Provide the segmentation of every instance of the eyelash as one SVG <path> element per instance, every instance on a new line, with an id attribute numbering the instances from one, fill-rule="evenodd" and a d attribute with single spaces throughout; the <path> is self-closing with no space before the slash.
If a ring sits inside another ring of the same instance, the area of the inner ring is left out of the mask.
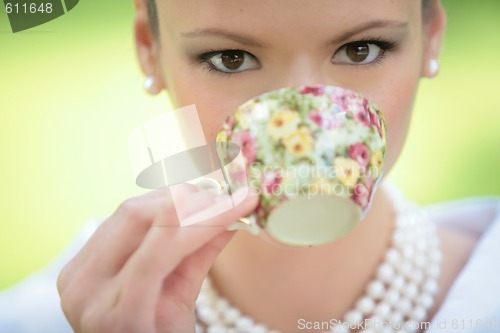
<path id="1" fill-rule="evenodd" d="M 352 43 L 361 43 L 374 44 L 381 48 L 382 52 L 380 56 L 375 60 L 371 63 L 358 65 L 352 64 L 346 64 L 349 66 L 363 68 L 380 65 L 386 57 L 388 52 L 394 51 L 397 47 L 397 43 L 393 41 L 386 40 L 382 38 L 365 38 L 365 39 L 354 41 L 347 43 L 343 44 L 337 51 Z M 207 71 L 211 74 L 219 75 L 223 77 L 230 77 L 239 74 L 241 74 L 245 71 L 239 72 L 224 72 L 217 69 L 209 62 L 210 58 L 219 53 L 229 51 L 239 51 L 244 52 L 248 54 L 256 59 L 252 54 L 244 50 L 240 49 L 210 49 L 205 52 L 201 54 L 197 57 L 197 61 L 201 64 L 203 69 Z"/>

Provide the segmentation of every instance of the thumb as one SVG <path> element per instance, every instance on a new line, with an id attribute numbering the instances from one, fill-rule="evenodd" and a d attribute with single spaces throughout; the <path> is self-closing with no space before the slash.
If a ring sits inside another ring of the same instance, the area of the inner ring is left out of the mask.
<path id="1" fill-rule="evenodd" d="M 176 269 L 191 287 L 189 290 L 190 295 L 188 296 L 194 307 L 194 302 L 197 297 L 203 281 L 220 252 L 224 249 L 238 231 L 232 231 L 224 230 L 219 232 L 211 239 L 184 259 Z M 258 205 L 258 193 L 253 189 L 249 189 L 245 196 L 244 200 L 240 201 L 240 204 L 233 208 L 231 212 L 227 212 L 228 216 L 221 220 L 227 220 L 222 222 L 219 219 L 219 226 L 228 226 L 236 221 L 238 217 L 245 216 L 253 210 Z"/>
<path id="2" fill-rule="evenodd" d="M 194 312 L 195 303 L 201 288 L 202 283 L 218 255 L 225 247 L 235 235 L 237 231 L 224 231 L 216 236 L 191 255 L 183 260 L 183 261 L 177 268 L 178 276 L 182 276 L 189 287 L 185 295 L 188 301 L 188 305 Z"/>

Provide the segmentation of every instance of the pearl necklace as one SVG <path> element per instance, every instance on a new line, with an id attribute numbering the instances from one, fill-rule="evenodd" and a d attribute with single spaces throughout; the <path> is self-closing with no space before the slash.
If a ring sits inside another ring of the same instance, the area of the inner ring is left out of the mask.
<path id="1" fill-rule="evenodd" d="M 330 330 L 324 333 L 345 333 L 358 331 L 367 333 L 414 332 L 419 330 L 421 322 L 426 318 L 428 309 L 432 306 L 438 287 L 437 281 L 440 274 L 441 253 L 435 225 L 429 222 L 421 210 L 417 210 L 416 206 L 393 197 L 397 209 L 396 227 L 392 236 L 392 243 L 372 280 L 368 283 L 365 293 L 355 304 L 354 308 L 346 313 L 342 321 L 336 321 L 336 324 L 329 326 Z M 218 295 L 207 276 L 204 281 L 196 303 L 197 324 L 196 333 L 237 333 L 241 332 L 258 333 L 280 333 L 279 331 L 268 329 L 265 325 L 257 323 L 234 307 L 224 298 Z"/>

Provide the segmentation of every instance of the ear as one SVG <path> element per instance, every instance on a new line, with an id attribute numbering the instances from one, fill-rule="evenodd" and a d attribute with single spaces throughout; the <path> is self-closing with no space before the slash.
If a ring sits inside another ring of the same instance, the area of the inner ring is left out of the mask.
<path id="1" fill-rule="evenodd" d="M 152 33 L 150 25 L 147 5 L 146 0 L 134 0 L 136 12 L 134 23 L 134 30 L 136 49 L 139 63 L 143 72 L 147 77 L 153 79 L 149 82 L 152 83 L 148 90 L 150 93 L 155 94 L 166 88 L 164 82 L 159 61 L 159 41 L 156 41 Z"/>
<path id="2" fill-rule="evenodd" d="M 440 0 L 434 0 L 429 4 L 428 13 L 423 14 L 428 16 L 423 18 L 424 22 L 424 41 L 425 47 L 421 75 L 423 77 L 431 78 L 437 75 L 437 68 L 434 67 L 441 52 L 443 40 L 445 32 L 447 19 L 445 10 Z"/>

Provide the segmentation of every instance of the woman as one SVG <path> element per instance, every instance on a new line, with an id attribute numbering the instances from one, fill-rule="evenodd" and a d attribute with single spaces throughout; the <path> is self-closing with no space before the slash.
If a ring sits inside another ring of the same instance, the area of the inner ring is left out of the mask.
<path id="1" fill-rule="evenodd" d="M 203 2 L 191 0 L 136 0 L 135 38 L 140 65 L 147 78 L 146 87 L 153 95 L 167 89 L 176 108 L 195 103 L 208 141 L 214 141 L 220 125 L 241 103 L 256 95 L 282 87 L 316 83 L 339 86 L 361 92 L 383 110 L 388 127 L 385 175 L 389 172 L 399 155 L 407 133 L 412 108 L 420 77 L 433 78 L 438 72 L 437 60 L 440 52 L 446 19 L 440 0 L 418 1 L 367 0 L 317 0 L 313 2 L 283 0 L 263 1 L 217 1 Z M 362 294 L 384 256 L 395 225 L 396 209 L 386 190 L 377 191 L 370 210 L 362 224 L 343 239 L 331 244 L 310 248 L 289 248 L 277 247 L 248 233 L 224 231 L 226 226 L 255 209 L 258 198 L 251 192 L 239 206 L 210 220 L 220 228 L 161 228 L 157 226 L 176 225 L 176 215 L 168 189 L 161 189 L 126 201 L 104 222 L 81 250 L 65 267 L 59 276 L 58 287 L 64 312 L 74 332 L 194 332 L 196 323 L 195 302 L 207 273 L 216 291 L 253 321 L 282 332 L 308 331 L 298 325 L 304 317 L 309 323 L 344 317 Z M 438 291 L 424 320 L 429 321 L 438 313 L 450 288 L 459 275 L 481 237 L 444 224 L 437 227 L 443 258 Z M 196 212 L 212 204 L 212 195 L 187 185 L 183 188 L 185 197 L 196 204 L 189 208 Z M 311 333 L 325 330 L 310 328 Z"/>

